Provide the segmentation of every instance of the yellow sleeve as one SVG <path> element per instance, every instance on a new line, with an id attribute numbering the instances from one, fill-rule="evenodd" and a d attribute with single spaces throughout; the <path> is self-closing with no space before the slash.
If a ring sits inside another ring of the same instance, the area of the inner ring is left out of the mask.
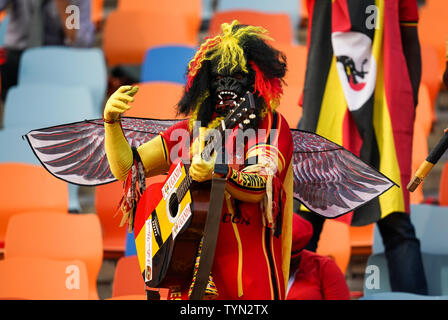
<path id="1" fill-rule="evenodd" d="M 166 144 L 164 139 L 160 134 L 151 140 L 140 146 L 137 150 L 139 154 L 145 169 L 145 173 L 147 177 L 162 174 L 167 172 L 170 167 L 170 163 L 167 149 Z"/>
<path id="2" fill-rule="evenodd" d="M 115 122 L 113 123 L 104 123 L 105 131 L 105 148 L 106 154 L 112 174 L 119 180 L 125 180 L 133 162 L 133 156 L 131 148 L 128 143 L 123 133 L 121 126 L 119 122 Z"/>

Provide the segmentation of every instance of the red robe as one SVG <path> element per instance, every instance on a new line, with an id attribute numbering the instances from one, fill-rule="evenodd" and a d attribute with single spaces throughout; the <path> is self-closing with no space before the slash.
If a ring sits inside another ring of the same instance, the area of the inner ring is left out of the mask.
<path id="1" fill-rule="evenodd" d="M 278 169 L 273 180 L 274 216 L 275 226 L 270 227 L 263 218 L 264 213 L 260 202 L 235 201 L 235 196 L 240 199 L 247 197 L 256 197 L 265 194 L 265 185 L 258 179 L 256 173 L 243 173 L 244 164 L 233 164 L 228 176 L 227 189 L 229 195 L 224 201 L 218 238 L 213 267 L 211 272 L 219 294 L 218 299 L 286 299 L 286 285 L 289 269 L 283 266 L 289 265 L 290 256 L 291 230 L 290 217 L 285 216 L 285 211 L 281 211 L 289 200 L 292 204 L 292 198 L 285 196 L 283 185 L 290 168 L 293 146 L 290 129 L 285 119 L 279 113 L 268 113 L 266 117 L 260 121 L 258 128 L 265 130 L 266 135 L 260 135 L 255 139 L 250 139 L 244 147 L 243 161 L 254 156 L 264 155 L 278 159 Z M 189 148 L 179 148 L 179 142 L 177 134 L 171 140 L 171 133 L 178 129 L 188 130 L 188 121 L 184 120 L 161 134 L 165 141 L 167 149 L 167 156 L 173 160 L 178 156 L 185 159 L 189 158 L 190 154 L 182 154 L 182 150 L 189 150 Z M 232 139 L 228 139 L 227 151 L 234 150 L 236 142 Z M 170 153 L 174 150 L 181 150 L 175 157 Z M 239 160 L 236 153 L 233 160 Z M 232 132 L 236 134 L 238 128 Z M 183 292 L 182 297 L 187 297 Z"/>

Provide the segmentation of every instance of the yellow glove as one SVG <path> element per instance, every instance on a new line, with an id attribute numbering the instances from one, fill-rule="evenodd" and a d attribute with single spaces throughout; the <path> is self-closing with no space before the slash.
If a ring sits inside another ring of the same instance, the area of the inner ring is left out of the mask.
<path id="1" fill-rule="evenodd" d="M 104 125 L 105 129 L 105 150 L 111 171 L 118 180 L 125 180 L 133 162 L 133 156 L 132 151 L 124 135 L 120 123 L 115 120 L 119 120 L 121 114 L 131 107 L 126 103 L 134 101 L 133 95 L 138 91 L 138 87 L 126 86 L 122 86 L 115 92 L 111 96 L 108 100 L 105 107 L 103 116 L 105 121 Z"/>
<path id="2" fill-rule="evenodd" d="M 129 102 L 133 102 L 134 100 L 133 96 L 138 92 L 138 87 L 134 87 L 127 85 L 129 86 L 122 86 L 110 96 L 105 106 L 103 117 L 104 117 L 105 121 L 110 121 L 112 122 L 119 119 L 121 114 L 130 109 Z"/>
<path id="3" fill-rule="evenodd" d="M 194 156 L 189 170 L 190 175 L 192 179 L 198 182 L 201 182 L 206 181 L 211 179 L 212 177 L 213 170 L 215 165 L 216 153 L 214 153 L 211 158 L 207 161 L 201 158 L 200 154 Z"/>
<path id="4" fill-rule="evenodd" d="M 201 158 L 201 154 L 204 148 L 206 134 L 208 130 L 204 127 L 199 128 L 199 137 L 193 142 L 192 149 L 192 155 L 193 153 L 192 162 L 189 171 L 190 175 L 192 179 L 198 182 L 206 181 L 211 179 L 215 163 L 216 157 L 216 151 L 208 161 Z"/>

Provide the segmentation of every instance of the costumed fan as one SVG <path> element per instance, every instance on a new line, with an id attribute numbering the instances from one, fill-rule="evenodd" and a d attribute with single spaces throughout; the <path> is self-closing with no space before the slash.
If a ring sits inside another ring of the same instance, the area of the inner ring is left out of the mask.
<path id="1" fill-rule="evenodd" d="M 122 206 L 124 217 L 134 231 L 142 274 L 148 286 L 170 288 L 172 297 L 234 299 L 284 299 L 288 280 L 291 248 L 292 204 L 293 196 L 311 210 L 328 218 L 340 216 L 378 196 L 393 186 L 393 182 L 343 148 L 313 133 L 290 129 L 285 119 L 275 110 L 280 102 L 283 78 L 287 70 L 285 55 L 266 43 L 267 31 L 260 27 L 242 25 L 235 21 L 222 25 L 222 33 L 205 41 L 189 64 L 185 92 L 178 105 L 178 112 L 190 117 L 186 120 L 158 120 L 120 117 L 129 107 L 128 103 L 138 98 L 137 87 L 123 86 L 109 98 L 104 111 L 104 120 L 91 120 L 32 131 L 26 135 L 32 147 L 44 166 L 56 176 L 67 181 L 84 185 L 96 185 L 117 180 L 124 180 L 125 190 Z M 203 234 L 196 227 L 196 212 L 201 208 L 194 199 L 212 188 L 210 203 L 214 198 L 213 183 L 220 179 L 225 181 L 221 206 L 217 212 L 207 212 L 218 216 L 218 224 L 215 229 L 216 244 L 213 254 L 204 256 L 211 260 L 205 291 L 195 296 L 199 274 L 203 263 L 207 232 Z M 145 189 L 144 177 L 169 172 L 164 184 Z M 169 271 L 188 269 L 188 279 L 179 279 Z M 194 249 L 179 249 L 181 239 L 194 242 Z M 176 256 L 192 251 L 188 264 Z M 193 240 L 190 236 L 198 233 L 200 237 Z"/>

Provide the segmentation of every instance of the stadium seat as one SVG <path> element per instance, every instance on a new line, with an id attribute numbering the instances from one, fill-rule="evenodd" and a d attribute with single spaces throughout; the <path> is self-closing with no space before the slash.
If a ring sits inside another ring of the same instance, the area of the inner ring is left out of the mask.
<path id="1" fill-rule="evenodd" d="M 424 130 L 424 137 L 427 138 L 431 132 L 433 124 L 436 120 L 435 115 L 435 111 L 432 104 L 430 94 L 428 87 L 425 83 L 421 83 L 419 88 L 418 105 L 416 109 L 415 123 L 420 123 Z"/>
<path id="2" fill-rule="evenodd" d="M 448 295 L 448 283 L 447 279 L 448 275 L 448 254 L 434 254 L 422 252 L 422 257 L 428 288 L 428 296 L 437 296 Z M 368 296 L 375 294 L 391 291 L 389 280 L 389 276 L 386 258 L 384 252 L 370 256 L 367 262 L 364 283 L 364 296 Z"/>
<path id="3" fill-rule="evenodd" d="M 373 236 L 374 224 L 363 226 L 349 226 L 350 239 L 351 253 L 353 255 L 370 255 L 372 251 L 373 240 Z"/>
<path id="4" fill-rule="evenodd" d="M 194 46 L 198 43 L 197 35 L 192 35 L 188 29 L 188 19 L 184 16 L 172 14 L 160 14 L 137 11 L 123 11 L 117 10 L 109 14 L 105 24 L 103 39 L 103 48 L 108 66 L 127 65 L 142 65 L 146 51 L 151 47 L 163 45 L 181 44 Z M 124 24 L 127 28 L 122 28 Z"/>
<path id="5" fill-rule="evenodd" d="M 92 119 L 101 117 L 99 110 L 93 106 L 91 97 L 86 87 L 66 86 L 62 86 L 54 84 L 24 84 L 11 88 L 8 92 L 5 103 L 4 124 L 4 128 L 21 128 L 22 135 L 28 133 L 30 130 L 80 121 L 86 119 Z M 78 186 L 69 183 L 70 201 L 69 205 L 71 211 L 81 211 L 78 195 Z"/>
<path id="6" fill-rule="evenodd" d="M 96 214 L 61 214 L 46 212 L 31 212 L 29 213 L 17 214 L 11 217 L 8 224 L 5 243 L 5 259 L 17 257 L 37 257 L 53 259 L 61 261 L 72 260 L 79 260 L 84 262 L 87 270 L 89 286 L 89 299 L 98 299 L 97 284 L 97 279 L 103 260 L 103 252 L 100 220 Z"/>
<path id="7" fill-rule="evenodd" d="M 196 39 L 197 38 L 201 22 L 202 2 L 201 0 L 188 0 L 190 1 L 179 0 L 159 1 L 156 6 L 153 1 L 143 0 L 119 0 L 117 10 L 120 11 L 143 11 L 151 14 L 153 13 L 161 15 L 170 15 L 174 14 L 186 18 L 188 31 L 190 35 Z"/>
<path id="8" fill-rule="evenodd" d="M 7 27 L 9 20 L 9 16 L 7 15 L 2 15 L 0 22 L 0 46 L 3 46 L 6 32 Z"/>
<path id="9" fill-rule="evenodd" d="M 414 294 L 403 292 L 382 292 L 384 293 L 379 293 L 373 294 L 360 298 L 360 300 L 448 300 L 448 296 L 447 295 L 443 296 L 430 296 L 424 295 Z"/>
<path id="10" fill-rule="evenodd" d="M 327 219 L 323 227 L 318 246 L 316 253 L 333 258 L 343 274 L 345 274 L 350 258 L 351 254 L 350 249 L 349 226 L 348 224 L 341 222 L 335 220 Z"/>
<path id="11" fill-rule="evenodd" d="M 307 54 L 307 50 L 305 46 L 291 45 L 280 43 L 278 44 L 274 44 L 274 47 L 284 53 L 287 59 L 287 72 L 285 78 L 285 84 L 283 87 L 283 94 L 280 105 L 277 110 L 284 116 L 291 128 L 296 128 L 301 117 L 302 111 L 302 107 L 298 105 L 303 89 L 305 77 Z"/>
<path id="12" fill-rule="evenodd" d="M 294 35 L 297 28 L 298 28 L 300 17 L 300 12 L 301 8 L 300 1 L 282 0 L 277 1 L 267 0 L 259 0 L 255 1 L 249 0 L 227 0 L 223 1 L 218 1 L 216 11 L 219 12 L 231 10 L 253 10 L 262 12 L 267 13 L 281 13 L 288 14 L 290 18 L 292 29 L 292 34 Z"/>
<path id="13" fill-rule="evenodd" d="M 424 204 L 415 204 L 411 206 L 411 220 L 415 229 L 417 237 L 420 241 L 421 251 L 430 254 L 444 254 L 448 255 L 448 243 L 446 240 L 446 231 L 448 228 L 448 207 Z M 380 253 L 384 252 L 384 249 L 381 236 L 378 230 L 377 226 L 375 226 L 374 234 L 373 253 Z"/>
<path id="14" fill-rule="evenodd" d="M 446 59 L 445 55 L 446 47 L 446 39 L 448 32 L 448 25 L 446 22 L 446 1 L 429 0 L 431 1 L 426 1 L 426 5 L 419 10 L 419 21 L 418 26 L 419 38 L 423 46 L 430 45 L 437 49 L 439 66 L 440 66 L 440 70 L 444 70 Z"/>
<path id="15" fill-rule="evenodd" d="M 28 133 L 28 129 L 19 127 L 15 127 L 13 128 L 7 128 L 0 130 L 0 146 L 2 146 L 2 152 L 0 152 L 0 162 L 18 162 L 31 164 L 40 165 L 40 163 L 38 159 L 25 139 L 21 137 L 25 134 Z"/>
<path id="16" fill-rule="evenodd" d="M 42 166 L 23 163 L 0 163 L 0 174 L 1 178 L 0 189 L 0 248 L 3 248 L 5 244 L 5 236 L 8 223 L 11 217 L 17 214 L 25 212 L 45 212 L 68 213 L 68 189 L 65 183 L 49 174 Z"/>
<path id="17" fill-rule="evenodd" d="M 302 19 L 308 19 L 308 15 L 307 0 L 299 0 L 299 6 L 301 7 L 300 14 Z"/>
<path id="18" fill-rule="evenodd" d="M 420 166 L 425 160 L 428 154 L 428 137 L 429 133 L 428 131 L 428 127 L 424 127 L 423 119 L 419 117 L 418 106 L 417 111 L 417 118 L 414 124 L 413 146 L 412 153 L 412 172 L 416 172 Z M 423 187 L 425 183 L 424 180 L 421 184 L 414 192 L 410 193 L 410 204 L 416 204 L 423 203 L 424 201 Z M 421 104 L 422 109 L 425 108 Z"/>
<path id="19" fill-rule="evenodd" d="M 422 44 L 421 47 L 422 71 L 422 76 L 420 89 L 424 84 L 427 88 L 430 101 L 432 121 L 435 122 L 436 120 L 436 114 L 435 110 L 436 100 L 441 86 L 443 69 L 441 69 L 437 50 L 434 46 Z"/>
<path id="20" fill-rule="evenodd" d="M 145 294 L 139 295 L 133 295 L 117 296 L 106 299 L 107 300 L 148 300 L 146 293 Z"/>
<path id="21" fill-rule="evenodd" d="M 183 85 L 175 83 L 163 82 L 148 82 L 146 83 L 142 83 L 136 84 L 140 89 L 135 97 L 135 101 L 131 105 L 131 109 L 126 112 L 124 116 L 135 117 L 166 119 L 176 119 L 176 107 L 181 98 L 184 91 Z"/>
<path id="22" fill-rule="evenodd" d="M 78 86 L 63 86 L 55 84 L 25 84 L 13 87 L 8 92 L 5 103 L 4 124 L 4 128 L 8 128 L 19 127 L 28 131 L 35 129 L 81 121 L 85 119 L 92 119 L 100 117 L 100 113 L 95 109 L 92 103 L 92 99 L 86 87 Z"/>
<path id="23" fill-rule="evenodd" d="M 282 13 L 266 13 L 248 10 L 233 10 L 229 11 L 215 12 L 210 22 L 209 31 L 209 36 L 216 36 L 221 30 L 221 24 L 226 23 L 230 23 L 236 19 L 242 24 L 261 26 L 268 30 L 271 37 L 275 40 L 272 44 L 284 43 L 289 44 L 294 44 L 291 22 L 288 14 Z"/>
<path id="24" fill-rule="evenodd" d="M 196 51 L 196 47 L 186 46 L 176 46 L 162 46 L 150 48 L 146 53 L 141 74 L 141 82 L 164 81 L 178 83 L 183 85 L 186 81 L 186 77 L 185 77 L 189 61 L 192 59 Z"/>
<path id="25" fill-rule="evenodd" d="M 91 19 L 94 24 L 98 26 L 100 24 L 104 17 L 104 0 L 92 0 L 91 3 Z"/>
<path id="26" fill-rule="evenodd" d="M 422 204 L 411 205 L 411 220 L 415 228 L 417 237 L 420 241 L 420 245 L 426 278 L 428 285 L 428 295 L 436 296 L 443 295 L 448 295 L 448 283 L 446 280 L 448 276 L 448 244 L 446 240 L 446 232 L 448 225 L 448 208 L 441 206 Z M 391 290 L 390 287 L 387 265 L 387 261 L 384 254 L 384 248 L 381 237 L 377 227 L 375 225 L 374 234 L 373 253 L 368 259 L 367 267 L 374 266 L 367 269 L 366 277 L 370 276 L 374 269 L 379 270 L 379 288 L 373 288 L 364 287 L 364 294 L 368 295 L 381 292 L 387 292 Z"/>
<path id="27" fill-rule="evenodd" d="M 85 265 L 82 261 L 59 261 L 50 259 L 31 257 L 19 257 L 15 258 L 11 258 L 0 261 L 0 299 L 41 300 L 88 300 L 88 282 L 87 273 Z"/>
<path id="28" fill-rule="evenodd" d="M 439 188 L 439 202 L 440 206 L 448 206 L 448 162 L 444 162 L 442 169 L 442 172 L 440 177 Z"/>
<path id="29" fill-rule="evenodd" d="M 427 85 L 422 82 L 419 89 L 419 101 L 416 110 L 416 114 L 414 124 L 413 146 L 412 153 L 412 172 L 416 172 L 428 155 L 428 137 L 431 132 L 434 122 L 436 121 L 435 116 L 435 111 L 432 104 L 429 90 Z M 421 185 L 414 192 L 410 193 L 410 204 L 416 204 L 423 203 L 424 201 L 423 186 L 425 182 L 423 181 Z"/>
<path id="30" fill-rule="evenodd" d="M 146 295 L 145 284 L 140 268 L 137 256 L 133 255 L 134 256 L 122 257 L 118 260 L 115 271 L 112 290 L 112 297 L 126 296 L 133 295 Z"/>
<path id="31" fill-rule="evenodd" d="M 117 258 L 124 255 L 127 230 L 127 226 L 120 226 L 122 215 L 119 209 L 119 203 L 123 194 L 123 187 L 122 182 L 119 181 L 95 187 L 95 210 L 100 220 L 103 232 L 103 242 L 104 258 Z"/>
<path id="32" fill-rule="evenodd" d="M 203 21 L 209 21 L 213 14 L 215 10 L 215 0 L 201 0 L 202 4 L 202 9 L 201 16 Z"/>
<path id="33" fill-rule="evenodd" d="M 87 87 L 92 97 L 93 105 L 97 114 L 101 114 L 107 86 L 107 72 L 104 57 L 100 48 L 77 48 L 53 46 L 46 46 L 44 47 L 38 47 L 26 50 L 23 55 L 19 67 L 18 82 L 20 86 L 26 84 L 54 84 L 70 86 L 83 86 Z"/>

